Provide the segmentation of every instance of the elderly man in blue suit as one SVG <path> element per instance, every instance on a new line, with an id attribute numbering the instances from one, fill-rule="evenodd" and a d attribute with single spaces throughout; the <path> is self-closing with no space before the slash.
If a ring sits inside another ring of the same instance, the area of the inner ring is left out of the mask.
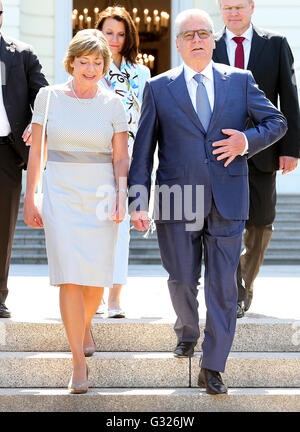
<path id="1" fill-rule="evenodd" d="M 207 313 L 198 384 L 211 394 L 228 393 L 220 373 L 224 371 L 235 333 L 237 293 L 236 273 L 240 255 L 242 236 L 249 208 L 247 159 L 274 143 L 284 135 L 287 129 L 286 120 L 258 88 L 250 72 L 211 62 L 215 45 L 212 20 L 207 13 L 198 9 L 183 11 L 176 19 L 176 43 L 183 60 L 183 65 L 154 78 L 146 84 L 141 120 L 134 147 L 133 158 L 129 175 L 131 216 L 136 229 L 142 231 L 148 229 L 148 196 L 150 191 L 154 152 L 158 143 L 159 164 L 156 183 L 160 187 L 179 187 L 182 193 L 180 198 L 175 194 L 170 194 L 172 208 L 167 218 L 164 209 L 163 194 L 157 193 L 158 216 L 156 221 L 158 238 L 163 265 L 169 274 L 168 285 L 173 306 L 177 315 L 175 330 L 178 340 L 174 353 L 178 357 L 192 357 L 199 335 L 199 322 L 197 298 L 203 248 L 205 267 L 205 297 Z M 185 213 L 178 219 L 178 208 L 185 207 L 187 202 L 191 204 L 196 221 L 192 230 L 191 221 Z M 200 184 L 204 187 L 203 208 L 198 205 L 197 195 Z M 203 209 L 203 225 L 196 220 Z M 248 120 L 253 120 L 255 127 L 247 129 Z M 147 192 L 134 194 L 143 187 Z"/>

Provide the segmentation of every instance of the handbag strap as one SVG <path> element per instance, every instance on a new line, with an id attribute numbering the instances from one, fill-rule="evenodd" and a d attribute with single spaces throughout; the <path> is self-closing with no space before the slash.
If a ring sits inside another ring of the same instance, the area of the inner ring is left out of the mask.
<path id="1" fill-rule="evenodd" d="M 37 192 L 40 197 L 42 194 L 43 183 L 44 169 L 44 164 L 45 144 L 46 129 L 48 118 L 49 109 L 51 94 L 51 88 L 49 88 L 47 99 L 45 114 L 43 125 L 42 133 L 41 148 L 40 170 L 40 177 L 38 185 L 38 190 Z"/>

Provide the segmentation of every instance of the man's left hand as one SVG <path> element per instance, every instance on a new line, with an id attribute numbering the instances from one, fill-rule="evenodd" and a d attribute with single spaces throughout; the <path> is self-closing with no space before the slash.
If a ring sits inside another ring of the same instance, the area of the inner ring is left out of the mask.
<path id="1" fill-rule="evenodd" d="M 25 130 L 22 136 L 24 143 L 25 141 L 26 146 L 30 146 L 32 143 L 32 124 L 30 123 Z"/>
<path id="2" fill-rule="evenodd" d="M 245 149 L 246 144 L 246 140 L 244 134 L 239 131 L 230 129 L 226 129 L 221 131 L 222 133 L 229 136 L 230 138 L 215 142 L 211 145 L 214 147 L 219 147 L 218 149 L 213 151 L 213 155 L 221 155 L 216 159 L 219 161 L 227 159 L 223 167 L 227 167 L 235 158 L 243 153 Z"/>
<path id="3" fill-rule="evenodd" d="M 296 169 L 298 165 L 298 159 L 293 157 L 285 156 L 280 156 L 279 166 L 279 170 L 282 170 L 282 175 L 284 175 Z"/>

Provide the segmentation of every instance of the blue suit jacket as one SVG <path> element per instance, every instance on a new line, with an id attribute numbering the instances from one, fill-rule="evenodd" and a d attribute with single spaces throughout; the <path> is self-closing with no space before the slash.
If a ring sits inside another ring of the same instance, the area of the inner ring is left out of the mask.
<path id="1" fill-rule="evenodd" d="M 176 68 L 154 78 L 147 82 L 144 93 L 144 99 L 139 127 L 134 147 L 133 156 L 129 177 L 129 186 L 143 185 L 150 192 L 153 157 L 158 142 L 159 167 L 157 173 L 157 184 L 170 186 L 177 185 L 181 186 L 184 202 L 184 185 L 205 185 L 205 216 L 210 212 L 212 196 L 220 214 L 225 218 L 231 220 L 247 220 L 249 207 L 247 157 L 250 157 L 274 143 L 286 133 L 287 123 L 284 117 L 258 88 L 250 72 L 214 63 L 213 68 L 214 73 L 215 103 L 210 125 L 206 133 L 191 102 L 185 80 L 183 67 Z M 222 129 L 234 129 L 244 132 L 249 141 L 249 152 L 247 156 L 238 156 L 226 169 L 224 165 L 225 161 L 218 161 L 213 153 L 212 143 L 226 138 L 222 133 Z M 148 196 L 139 199 L 141 210 L 148 210 Z M 250 118 L 256 127 L 246 130 L 246 125 Z M 160 214 L 158 222 L 167 222 Z M 129 196 L 130 203 L 134 202 L 134 196 Z M 169 222 L 175 221 L 173 213 Z M 183 215 L 182 221 L 186 221 Z"/>

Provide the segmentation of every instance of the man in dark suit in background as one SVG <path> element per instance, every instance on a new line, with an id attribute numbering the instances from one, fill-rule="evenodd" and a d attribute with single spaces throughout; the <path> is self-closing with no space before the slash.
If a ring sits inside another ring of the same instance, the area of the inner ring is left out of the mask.
<path id="1" fill-rule="evenodd" d="M 265 92 L 267 98 L 277 107 L 280 99 L 280 108 L 288 122 L 288 132 L 280 141 L 248 160 L 249 172 L 250 200 L 250 214 L 246 226 L 244 237 L 245 249 L 241 256 L 238 271 L 238 284 L 239 294 L 237 315 L 240 319 L 250 307 L 253 295 L 253 284 L 263 262 L 265 253 L 271 239 L 275 217 L 276 197 L 276 171 L 281 169 L 284 175 L 294 170 L 297 166 L 300 155 L 300 120 L 298 96 L 293 63 L 293 55 L 285 37 L 270 32 L 252 25 L 251 20 L 255 5 L 253 0 L 218 0 L 223 20 L 226 27 L 216 38 L 216 47 L 213 57 L 214 61 L 241 68 L 250 70 L 261 90 Z M 252 123 L 247 127 L 253 127 Z"/>
<path id="2" fill-rule="evenodd" d="M 41 70 L 41 66 L 37 57 L 33 52 L 30 46 L 6 36 L 0 33 L 0 144 L 0 236 L 0 318 L 9 318 L 11 315 L 5 304 L 8 292 L 7 284 L 11 253 L 14 234 L 18 213 L 22 184 L 22 169 L 26 168 L 28 157 L 28 148 L 25 141 L 30 140 L 30 133 L 27 127 L 31 120 L 31 113 L 36 95 L 41 87 L 48 84 Z M 0 0 L 0 29 L 3 21 L 3 4 Z"/>

